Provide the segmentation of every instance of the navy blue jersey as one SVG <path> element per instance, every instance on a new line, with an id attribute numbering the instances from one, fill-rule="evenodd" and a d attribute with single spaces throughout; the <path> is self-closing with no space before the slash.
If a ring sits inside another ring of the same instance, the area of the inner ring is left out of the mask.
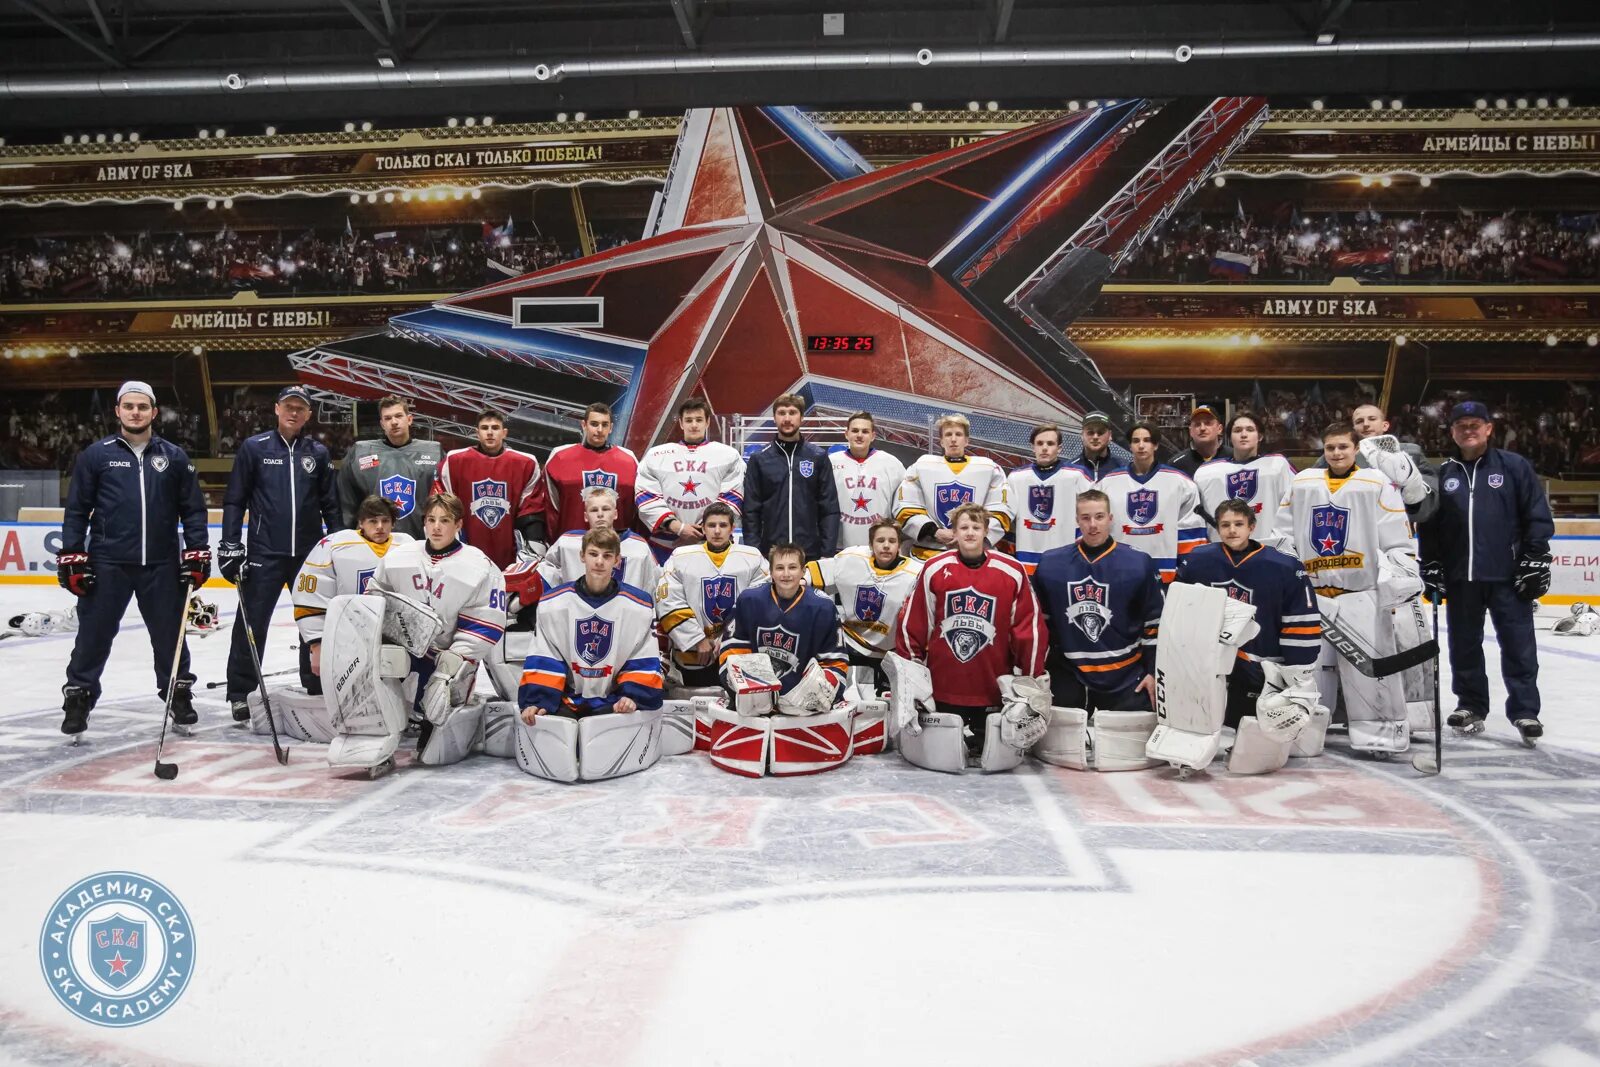
<path id="1" fill-rule="evenodd" d="M 183 449 L 153 434 L 140 456 L 119 433 L 96 442 L 81 451 L 75 463 L 63 519 L 61 552 L 88 552 L 93 561 L 147 565 L 175 561 L 179 559 L 178 526 L 182 523 L 184 548 L 204 548 L 208 541 L 206 506 L 194 466 Z"/>
<path id="2" fill-rule="evenodd" d="M 1242 552 L 1235 553 L 1219 543 L 1207 544 L 1179 558 L 1175 581 L 1223 588 L 1231 598 L 1255 605 L 1259 633 L 1239 649 L 1238 656 L 1253 676 L 1260 676 L 1259 660 L 1268 660 L 1293 666 L 1309 666 L 1316 662 L 1320 646 L 1320 615 L 1309 576 L 1298 559 L 1252 540 Z"/>
<path id="3" fill-rule="evenodd" d="M 832 600 L 804 585 L 794 599 L 783 604 L 770 581 L 749 587 L 738 596 L 722 639 L 719 664 L 724 665 L 734 656 L 753 653 L 767 653 L 781 680 L 781 692 L 788 693 L 813 659 L 842 680 L 847 674 L 847 663 L 841 642 L 836 605 Z"/>
<path id="4" fill-rule="evenodd" d="M 1110 539 L 1096 549 L 1087 548 L 1081 541 L 1044 553 L 1032 578 L 1046 618 L 1052 644 L 1072 666 L 1086 686 L 1104 692 L 1118 692 L 1137 684 L 1145 674 L 1152 673 L 1164 595 L 1157 562 L 1146 554 Z"/>
<path id="5" fill-rule="evenodd" d="M 327 533 L 334 533 L 342 527 L 335 473 L 327 448 L 305 434 L 287 442 L 276 429 L 246 438 L 239 446 L 224 497 L 222 543 L 239 543 L 244 512 L 250 514 L 249 553 L 251 557 L 303 557 Z"/>

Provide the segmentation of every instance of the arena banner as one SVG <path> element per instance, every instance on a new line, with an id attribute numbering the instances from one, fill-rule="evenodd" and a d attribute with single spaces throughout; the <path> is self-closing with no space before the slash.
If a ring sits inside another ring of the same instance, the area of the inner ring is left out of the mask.
<path id="1" fill-rule="evenodd" d="M 1471 173 L 1600 173 L 1600 122 L 1485 120 L 1479 113 L 1459 113 L 1440 123 L 1411 121 L 1373 129 L 1374 118 L 1363 114 L 1357 122 L 1321 119 L 1317 114 L 1302 122 L 1285 122 L 1261 130 L 1235 157 L 1230 168 L 1240 173 L 1302 175 L 1399 172 L 1425 174 Z"/>
<path id="2" fill-rule="evenodd" d="M 1109 284 L 1077 322 L 1084 325 L 1099 320 L 1268 320 L 1279 323 L 1438 323 L 1565 322 L 1593 324 L 1599 303 L 1592 287 L 1573 287 L 1568 291 L 1531 290 L 1524 285 L 1514 292 L 1428 291 L 1395 292 L 1392 285 L 1377 293 L 1345 278 L 1323 286 L 1182 287 Z"/>

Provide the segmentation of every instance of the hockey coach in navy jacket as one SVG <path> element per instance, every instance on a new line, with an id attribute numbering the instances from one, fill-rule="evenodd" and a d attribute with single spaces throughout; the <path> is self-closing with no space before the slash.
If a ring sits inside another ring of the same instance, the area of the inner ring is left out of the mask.
<path id="1" fill-rule="evenodd" d="M 301 385 L 282 388 L 275 403 L 276 429 L 248 437 L 239 446 L 225 495 L 218 568 L 223 578 L 238 585 L 242 612 L 235 617 L 227 673 L 227 693 L 236 721 L 248 721 L 247 695 L 258 685 L 244 624 L 247 617 L 258 649 L 264 651 L 266 633 L 281 590 L 298 574 L 307 555 L 324 535 L 341 529 L 341 515 L 334 470 L 327 448 L 303 432 L 312 414 L 308 394 Z M 301 643 L 302 677 L 309 677 L 308 645 Z M 248 546 L 240 541 L 245 511 L 250 515 Z"/>
<path id="2" fill-rule="evenodd" d="M 1501 670 L 1507 690 L 1506 711 L 1526 740 L 1542 736 L 1536 643 L 1532 602 L 1549 591 L 1553 522 L 1549 503 L 1536 472 L 1523 456 L 1488 444 L 1494 425 L 1484 404 L 1469 400 L 1455 405 L 1450 414 L 1450 431 L 1458 451 L 1439 468 L 1440 502 L 1436 515 L 1421 527 L 1420 553 L 1430 596 L 1441 590 L 1446 597 L 1452 684 L 1459 708 L 1449 716 L 1449 725 L 1470 730 L 1480 727 L 1488 712 L 1489 696 L 1483 648 L 1485 610 L 1490 614 L 1501 650 Z"/>
<path id="3" fill-rule="evenodd" d="M 831 557 L 836 551 L 841 520 L 831 459 L 826 449 L 804 440 L 800 433 L 805 401 L 796 395 L 784 394 L 775 399 L 772 410 L 778 433 L 777 439 L 749 459 L 745 474 L 741 540 L 766 556 L 773 544 L 792 543 L 803 548 L 808 559 Z"/>
<path id="4" fill-rule="evenodd" d="M 152 644 L 158 692 L 165 698 L 188 587 L 202 585 L 210 573 L 206 506 L 194 466 L 184 450 L 151 432 L 157 410 L 151 385 L 131 380 L 117 390 L 118 433 L 87 446 L 76 459 L 65 508 L 57 573 L 58 583 L 79 598 L 79 627 L 63 690 L 63 734 L 80 734 L 86 729 L 88 715 L 101 693 L 100 677 L 130 599 L 135 597 Z M 186 646 L 182 651 L 172 705 L 174 723 L 185 726 L 197 721 L 189 696 L 193 681 Z"/>

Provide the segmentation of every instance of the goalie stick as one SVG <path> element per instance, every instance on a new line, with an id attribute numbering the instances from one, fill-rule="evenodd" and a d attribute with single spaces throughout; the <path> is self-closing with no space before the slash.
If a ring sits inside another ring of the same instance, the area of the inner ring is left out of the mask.
<path id="1" fill-rule="evenodd" d="M 1332 643 L 1337 652 L 1361 674 L 1370 678 L 1381 678 L 1390 676 L 1427 662 L 1438 655 L 1438 645 L 1436 637 L 1414 647 L 1387 656 L 1375 657 L 1332 621 L 1324 616 L 1321 623 L 1323 637 Z"/>

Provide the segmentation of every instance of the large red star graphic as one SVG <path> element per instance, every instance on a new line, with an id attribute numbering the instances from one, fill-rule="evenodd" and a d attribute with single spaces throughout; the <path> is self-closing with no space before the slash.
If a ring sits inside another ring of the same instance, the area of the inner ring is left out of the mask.
<path id="1" fill-rule="evenodd" d="M 1319 541 L 1320 550 L 1323 555 L 1331 555 L 1336 549 L 1337 545 L 1336 541 L 1330 534 Z"/>
<path id="2" fill-rule="evenodd" d="M 470 424 L 483 393 L 546 419 L 580 417 L 586 402 L 603 398 L 615 409 L 618 441 L 640 452 L 674 432 L 673 412 L 692 394 L 727 414 L 764 412 L 781 392 L 799 393 L 825 414 L 874 410 L 887 437 L 922 446 L 930 417 L 955 409 L 972 415 L 975 450 L 1010 456 L 1033 423 L 1076 425 L 1079 410 L 1102 407 L 1131 422 L 1135 413 L 1063 333 L 1117 259 L 1128 253 L 1266 117 L 1263 99 L 1231 98 L 1158 104 L 1136 98 L 1070 113 L 879 169 L 791 106 L 694 109 L 685 116 L 668 177 L 641 240 L 473 291 L 391 318 L 388 331 L 292 355 L 300 380 L 323 391 L 370 400 L 404 386 L 426 418 Z M 870 345 L 838 345 L 840 337 L 871 338 Z"/>
<path id="3" fill-rule="evenodd" d="M 869 503 L 868 499 L 864 496 L 859 496 L 853 499 L 855 510 L 862 511 L 867 510 Z"/>
<path id="4" fill-rule="evenodd" d="M 131 961 L 122 958 L 119 949 L 113 957 L 105 961 L 109 967 L 111 974 L 126 976 L 126 968 Z"/>
<path id="5" fill-rule="evenodd" d="M 692 494 L 696 492 L 698 487 L 698 483 L 692 479 L 682 481 L 682 491 L 686 494 Z"/>

